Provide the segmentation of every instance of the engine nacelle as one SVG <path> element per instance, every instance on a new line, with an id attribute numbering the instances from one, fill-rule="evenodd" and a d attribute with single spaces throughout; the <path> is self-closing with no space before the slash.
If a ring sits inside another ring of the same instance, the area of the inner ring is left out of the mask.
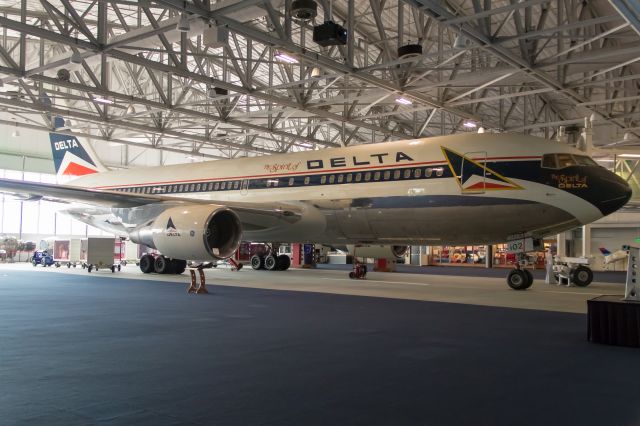
<path id="1" fill-rule="evenodd" d="M 357 257 L 381 259 L 381 258 L 388 259 L 398 259 L 404 257 L 408 249 L 408 246 L 394 245 L 366 245 L 358 246 L 348 245 L 347 247 L 350 254 L 354 255 Z"/>
<path id="2" fill-rule="evenodd" d="M 171 208 L 163 211 L 151 224 L 138 228 L 129 234 L 133 242 L 145 245 L 158 250 L 164 255 L 168 257 L 187 260 L 200 261 L 218 260 L 230 257 L 237 249 L 241 241 L 242 231 L 241 223 L 236 213 L 224 206 L 218 205 L 185 205 Z"/>

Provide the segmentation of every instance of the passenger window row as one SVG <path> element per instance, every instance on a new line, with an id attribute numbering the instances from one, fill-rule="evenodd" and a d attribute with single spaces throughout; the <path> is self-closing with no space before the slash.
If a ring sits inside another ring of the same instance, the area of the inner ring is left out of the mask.
<path id="1" fill-rule="evenodd" d="M 118 188 L 114 191 L 138 194 L 167 194 L 239 190 L 241 186 L 250 189 L 261 189 L 283 187 L 309 186 L 367 182 L 425 179 L 444 176 L 444 167 L 418 167 L 389 170 L 346 173 L 318 174 L 285 178 L 275 178 L 253 179 L 242 185 L 242 180 L 207 182 L 183 184 L 160 185 Z"/>

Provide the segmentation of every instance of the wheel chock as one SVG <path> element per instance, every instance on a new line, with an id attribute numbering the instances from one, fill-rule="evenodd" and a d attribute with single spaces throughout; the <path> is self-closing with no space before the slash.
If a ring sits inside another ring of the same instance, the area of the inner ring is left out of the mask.
<path id="1" fill-rule="evenodd" d="M 194 269 L 189 269 L 191 281 L 187 291 L 190 294 L 207 294 L 209 293 L 206 288 L 205 275 L 203 270 L 198 268 L 198 273 L 200 280 L 199 286 L 197 284 L 196 271 L 195 267 Z"/>

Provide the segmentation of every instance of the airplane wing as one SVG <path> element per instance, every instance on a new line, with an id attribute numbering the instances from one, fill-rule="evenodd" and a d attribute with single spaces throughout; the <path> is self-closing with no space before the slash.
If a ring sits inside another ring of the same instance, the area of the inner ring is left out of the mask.
<path id="1" fill-rule="evenodd" d="M 91 189 L 68 185 L 28 182 L 6 179 L 0 179 L 0 193 L 8 194 L 25 201 L 37 201 L 41 200 L 64 203 L 81 203 L 97 207 L 112 208 L 130 208 L 163 203 L 173 206 L 177 204 L 215 204 L 224 205 L 234 210 L 240 217 L 247 230 L 265 228 L 282 225 L 283 221 L 287 223 L 294 223 L 300 220 L 308 207 L 306 206 L 288 203 L 250 203 L 207 200 L 192 198 L 172 197 L 150 194 L 136 194 L 105 190 Z"/>

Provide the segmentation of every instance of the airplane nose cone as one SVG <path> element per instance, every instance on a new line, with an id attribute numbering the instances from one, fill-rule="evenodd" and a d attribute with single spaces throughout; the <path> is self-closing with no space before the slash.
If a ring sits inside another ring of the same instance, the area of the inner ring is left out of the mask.
<path id="1" fill-rule="evenodd" d="M 625 180 L 613 173 L 609 172 L 609 175 L 604 179 L 606 184 L 606 189 L 601 196 L 598 202 L 598 207 L 605 216 L 610 214 L 616 211 L 622 207 L 628 202 L 632 195 L 632 191 L 631 188 Z"/>

